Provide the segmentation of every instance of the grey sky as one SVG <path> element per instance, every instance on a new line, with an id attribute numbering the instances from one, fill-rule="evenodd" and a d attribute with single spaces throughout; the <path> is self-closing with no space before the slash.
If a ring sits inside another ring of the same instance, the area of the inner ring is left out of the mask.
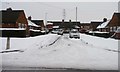
<path id="1" fill-rule="evenodd" d="M 63 9 L 67 10 L 66 11 L 66 20 L 72 19 L 70 20 L 75 20 L 75 8 L 77 5 L 78 9 L 78 20 L 80 20 L 82 22 L 90 22 L 92 20 L 101 20 L 105 17 L 109 19 L 111 18 L 114 12 L 118 12 L 118 2 L 9 2 L 9 4 L 5 2 L 3 2 L 2 5 L 2 9 L 6 9 L 8 7 L 12 7 L 14 9 L 21 9 L 25 10 L 26 16 L 32 16 L 33 19 L 45 19 L 45 13 L 47 13 L 47 19 L 50 20 L 59 20 L 63 19 Z"/>

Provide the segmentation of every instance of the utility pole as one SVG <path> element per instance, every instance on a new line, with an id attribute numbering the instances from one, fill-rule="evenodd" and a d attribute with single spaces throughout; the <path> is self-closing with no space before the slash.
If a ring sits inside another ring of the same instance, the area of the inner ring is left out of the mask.
<path id="1" fill-rule="evenodd" d="M 45 34 L 47 34 L 47 27 L 46 29 L 47 21 L 47 13 L 45 13 Z"/>
<path id="2" fill-rule="evenodd" d="M 77 6 L 76 8 L 76 26 L 77 24 Z"/>
<path id="3" fill-rule="evenodd" d="M 7 39 L 6 50 L 9 49 L 10 49 L 10 37 L 7 37 Z"/>
<path id="4" fill-rule="evenodd" d="M 66 12 L 64 8 L 63 10 L 63 17 L 64 21 L 66 17 Z"/>
<path id="5" fill-rule="evenodd" d="M 45 27 L 47 24 L 47 14 L 49 13 L 45 13 Z"/>

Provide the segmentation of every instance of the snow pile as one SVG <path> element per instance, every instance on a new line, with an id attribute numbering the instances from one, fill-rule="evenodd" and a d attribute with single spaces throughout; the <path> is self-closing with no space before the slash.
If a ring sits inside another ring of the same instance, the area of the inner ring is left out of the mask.
<path id="1" fill-rule="evenodd" d="M 84 34 L 80 34 L 82 40 L 87 43 L 90 44 L 94 45 L 95 46 L 100 47 L 105 49 L 118 50 L 118 44 L 119 40 L 117 40 L 109 38 L 103 38 L 89 35 Z"/>

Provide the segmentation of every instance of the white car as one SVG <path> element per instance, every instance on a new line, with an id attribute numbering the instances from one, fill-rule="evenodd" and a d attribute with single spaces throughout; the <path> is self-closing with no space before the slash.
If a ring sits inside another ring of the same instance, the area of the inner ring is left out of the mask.
<path id="1" fill-rule="evenodd" d="M 51 33 L 56 34 L 58 34 L 58 30 L 56 29 L 57 30 L 52 30 Z"/>
<path id="2" fill-rule="evenodd" d="M 58 31 L 58 35 L 63 35 L 63 31 L 64 33 L 63 29 L 59 29 Z"/>
<path id="3" fill-rule="evenodd" d="M 72 38 L 78 38 L 79 40 L 80 36 L 79 31 L 76 29 L 72 29 L 69 33 L 69 37 Z"/>

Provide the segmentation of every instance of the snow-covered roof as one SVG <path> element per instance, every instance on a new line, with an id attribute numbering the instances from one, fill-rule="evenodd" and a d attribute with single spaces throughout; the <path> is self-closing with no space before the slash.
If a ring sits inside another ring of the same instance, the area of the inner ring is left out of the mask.
<path id="1" fill-rule="evenodd" d="M 30 26 L 39 27 L 41 27 L 37 25 L 29 20 L 28 21 L 27 19 L 29 27 Z"/>
<path id="2" fill-rule="evenodd" d="M 53 28 L 59 28 L 59 26 L 53 26 Z"/>
<path id="3" fill-rule="evenodd" d="M 107 21 L 101 24 L 97 27 L 97 29 L 101 28 L 105 28 L 108 24 L 110 21 L 111 20 L 107 20 Z"/>
<path id="4" fill-rule="evenodd" d="M 53 23 L 47 23 L 47 25 L 53 25 Z"/>
<path id="5" fill-rule="evenodd" d="M 49 21 L 59 22 L 58 21 L 62 22 L 62 20 L 47 20 Z M 69 20 L 64 20 L 64 22 L 69 22 Z M 70 22 L 75 22 L 76 20 L 70 20 L 72 21 Z M 78 23 L 79 21 L 80 23 L 80 20 L 77 20 Z"/>
<path id="6" fill-rule="evenodd" d="M 26 30 L 26 28 L 0 28 L 0 30 Z"/>
<path id="7" fill-rule="evenodd" d="M 75 26 L 75 28 L 81 28 L 79 26 Z"/>
<path id="8" fill-rule="evenodd" d="M 38 30 L 30 29 L 30 31 L 39 32 L 42 30 Z"/>
<path id="9" fill-rule="evenodd" d="M 94 31 L 89 31 L 89 33 L 108 33 L 110 32 L 106 32 Z"/>

